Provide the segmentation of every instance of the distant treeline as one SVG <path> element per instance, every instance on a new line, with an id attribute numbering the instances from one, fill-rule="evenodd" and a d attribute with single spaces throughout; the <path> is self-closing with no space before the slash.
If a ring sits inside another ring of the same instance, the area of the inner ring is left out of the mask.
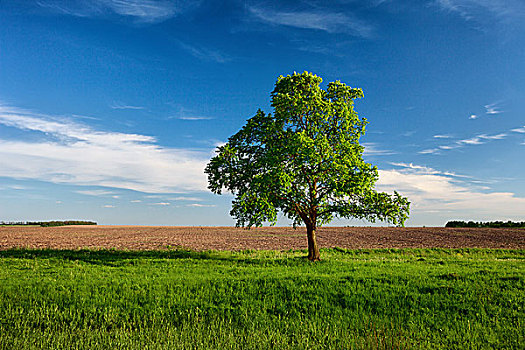
<path id="1" fill-rule="evenodd" d="M 44 221 L 46 222 L 41 221 L 31 222 L 33 221 L 23 222 L 0 222 L 0 225 L 11 225 L 30 226 L 53 227 L 57 226 L 78 225 L 97 225 L 97 223 L 96 222 L 88 221 L 69 220 L 65 221 Z"/>
<path id="2" fill-rule="evenodd" d="M 460 228 L 460 227 L 473 228 L 525 228 L 525 222 L 516 222 L 508 221 L 506 222 L 500 221 L 484 222 L 464 221 L 448 221 L 445 227 Z"/>

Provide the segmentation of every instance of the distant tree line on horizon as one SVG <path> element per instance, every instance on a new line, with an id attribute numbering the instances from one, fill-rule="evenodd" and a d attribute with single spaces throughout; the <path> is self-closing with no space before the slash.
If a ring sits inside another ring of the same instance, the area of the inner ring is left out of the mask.
<path id="1" fill-rule="evenodd" d="M 466 228 L 525 228 L 525 222 L 517 222 L 509 221 L 505 222 L 501 221 L 481 222 L 467 221 L 469 222 L 463 221 L 449 221 L 444 227 L 459 228 L 463 227 Z"/>
<path id="2" fill-rule="evenodd" d="M 3 222 L 5 221 L 0 222 L 0 225 L 25 226 L 30 226 L 53 227 L 59 226 L 78 225 L 97 225 L 97 223 L 92 221 L 66 220 L 68 221 L 33 221 L 21 222 L 23 221 L 17 222 Z"/>

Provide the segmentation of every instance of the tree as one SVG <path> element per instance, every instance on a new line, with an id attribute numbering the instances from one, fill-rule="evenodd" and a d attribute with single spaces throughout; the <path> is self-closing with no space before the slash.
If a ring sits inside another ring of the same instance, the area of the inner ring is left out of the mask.
<path id="1" fill-rule="evenodd" d="M 325 91 L 320 86 L 321 78 L 308 72 L 278 77 L 272 96 L 273 115 L 258 111 L 239 132 L 229 138 L 227 143 L 216 150 L 217 155 L 212 158 L 205 169 L 211 191 L 220 195 L 224 189 L 233 193 L 234 197 L 230 214 L 237 219 L 237 226 L 261 226 L 265 221 L 275 224 L 279 210 L 292 220 L 295 227 L 303 222 L 307 228 L 308 259 L 315 262 L 321 258 L 316 238 L 316 229 L 336 217 L 365 219 L 372 222 L 379 220 L 402 226 L 408 217 L 410 202 L 395 191 L 393 195 L 376 192 L 373 187 L 378 178 L 378 169 L 362 159 L 364 147 L 359 144 L 359 139 L 365 132 L 366 118 L 359 119 L 353 108 L 353 99 L 364 97 L 362 90 L 350 87 L 338 81 L 329 83 Z"/>

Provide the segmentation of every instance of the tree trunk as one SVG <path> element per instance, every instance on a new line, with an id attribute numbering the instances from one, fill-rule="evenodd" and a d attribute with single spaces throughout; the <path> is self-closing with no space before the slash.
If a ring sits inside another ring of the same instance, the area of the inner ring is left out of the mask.
<path id="1" fill-rule="evenodd" d="M 316 230 L 315 226 L 311 225 L 307 225 L 307 229 L 308 251 L 308 259 L 311 261 L 320 261 L 320 254 L 316 238 Z"/>

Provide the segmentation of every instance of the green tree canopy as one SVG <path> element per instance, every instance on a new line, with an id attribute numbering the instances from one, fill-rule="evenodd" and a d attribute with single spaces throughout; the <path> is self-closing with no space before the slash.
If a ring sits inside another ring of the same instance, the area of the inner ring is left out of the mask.
<path id="1" fill-rule="evenodd" d="M 316 228 L 331 221 L 335 217 L 365 219 L 372 222 L 379 220 L 403 226 L 409 212 L 409 201 L 396 192 L 392 195 L 375 191 L 373 186 L 378 179 L 378 169 L 362 159 L 364 147 L 359 144 L 359 139 L 365 132 L 366 118 L 360 119 L 353 108 L 354 99 L 363 97 L 362 89 L 350 87 L 339 81 L 329 83 L 325 91 L 320 86 L 322 79 L 314 74 L 306 72 L 278 78 L 272 96 L 273 115 L 258 111 L 239 132 L 229 138 L 225 145 L 218 147 L 216 156 L 212 158 L 206 168 L 210 191 L 220 195 L 224 189 L 234 194 L 231 213 L 237 220 L 237 226 L 261 226 L 265 222 L 276 223 L 278 211 L 282 211 L 296 225 L 304 223 L 306 226 L 310 261 L 319 260 L 319 251 L 316 239 Z"/>

